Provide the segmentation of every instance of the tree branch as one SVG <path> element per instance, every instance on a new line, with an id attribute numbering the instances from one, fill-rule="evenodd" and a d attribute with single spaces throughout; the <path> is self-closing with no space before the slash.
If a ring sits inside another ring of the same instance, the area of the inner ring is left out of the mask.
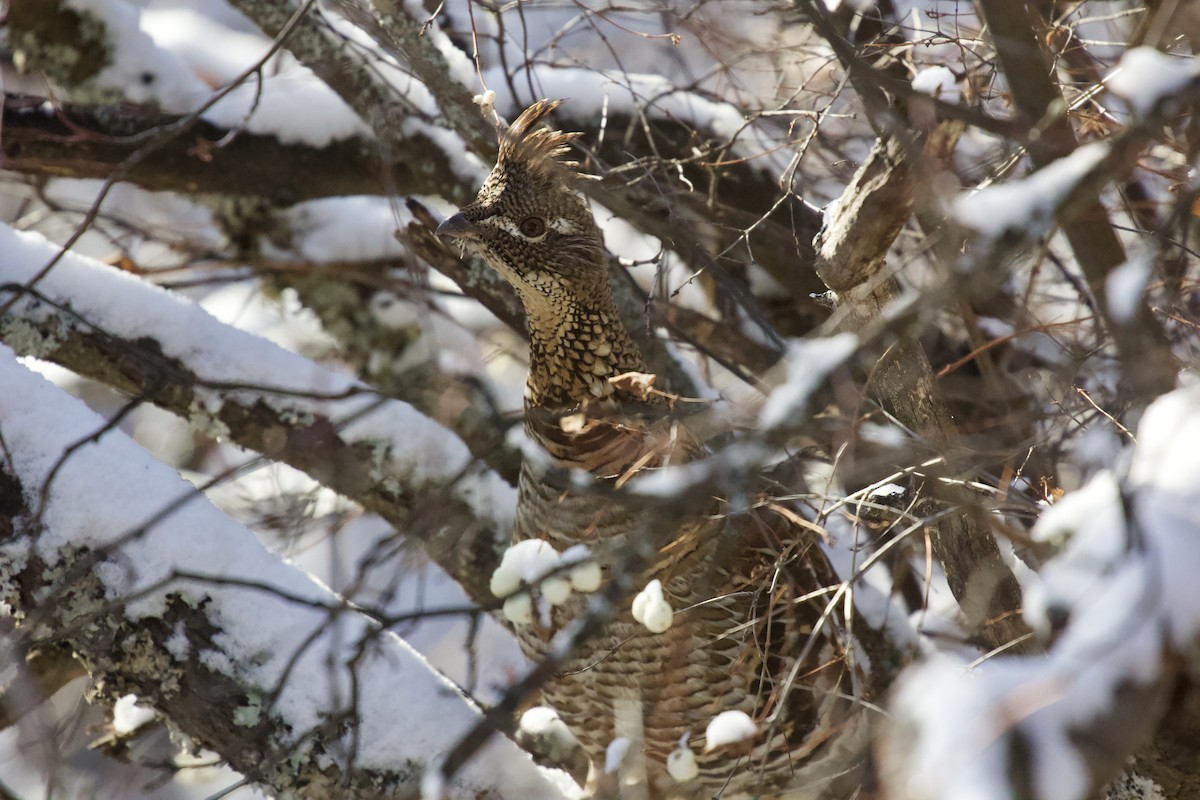
<path id="1" fill-rule="evenodd" d="M 1162 329 L 1143 301 L 1135 302 L 1133 313 L 1122 317 L 1113 314 L 1109 303 L 1107 277 L 1127 259 L 1122 245 L 1099 198 L 1095 196 L 1062 221 L 1062 229 L 1096 300 L 1096 309 L 1111 334 L 1122 370 L 1124 392 L 1141 405 L 1174 387 L 1179 367 Z M 978 0 L 989 25 L 999 61 L 1012 90 L 1013 99 L 1037 135 L 1030 137 L 1028 149 L 1035 166 L 1042 167 L 1070 153 L 1076 148 L 1076 140 L 1060 90 L 1054 80 L 1054 71 L 1036 31 L 1043 25 L 1036 11 L 1026 0 Z"/>
<path id="2" fill-rule="evenodd" d="M 380 515 L 400 530 L 420 541 L 432 559 L 463 585 L 468 594 L 485 608 L 495 602 L 487 585 L 496 563 L 496 544 L 505 538 L 513 489 L 495 474 L 475 467 L 466 446 L 448 431 L 399 401 L 371 400 L 376 393 L 252 335 L 221 324 L 199 309 L 97 263 L 68 253 L 34 293 L 21 300 L 0 324 L 0 337 L 19 351 L 49 360 L 184 417 L 210 435 L 227 437 L 241 446 L 290 465 Z M 56 249 L 48 243 L 25 240 L 0 229 L 9 257 L 0 267 L 0 278 L 8 279 L 0 296 L 21 288 L 22 277 Z"/>
<path id="3" fill-rule="evenodd" d="M 7 348 L 0 348 L 0 373 L 8 390 L 0 400 L 0 538 L 8 556 L 0 593 L 16 613 L 26 638 L 18 652 L 64 644 L 85 662 L 101 696 L 110 702 L 130 692 L 168 717 L 182 731 L 278 798 L 309 799 L 414 798 L 420 795 L 421 776 L 479 719 L 479 712 L 411 648 L 262 547 L 252 533 L 227 518 L 169 468 L 153 460 L 120 432 L 108 430 L 87 448 L 71 450 L 72 442 L 108 427 L 84 406 L 19 364 Z M 560 797 L 512 742 L 495 738 L 446 785 L 454 798 Z M 101 514 L 80 513 L 80 499 L 91 496 L 125 501 Z M 422 736 L 395 735 L 397 718 L 422 718 Z M 160 510 L 174 495 L 191 499 L 163 518 Z"/>

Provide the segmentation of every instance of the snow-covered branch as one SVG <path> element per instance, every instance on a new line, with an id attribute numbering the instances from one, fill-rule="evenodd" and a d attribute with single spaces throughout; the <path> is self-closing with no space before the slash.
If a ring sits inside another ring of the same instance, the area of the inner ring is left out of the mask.
<path id="1" fill-rule="evenodd" d="M 0 349 L 0 473 L 4 473 L 0 590 L 21 621 L 25 651 L 65 643 L 83 660 L 107 699 L 133 693 L 197 743 L 212 750 L 275 796 L 294 798 L 414 797 L 423 777 L 479 717 L 478 711 L 411 648 L 265 549 L 252 534 L 217 510 L 194 489 L 77 401 L 20 364 L 10 349 Z M 445 786 L 450 797 L 559 797 L 558 792 L 514 744 L 494 737 Z M 419 727 L 399 721 L 423 720 Z"/>
<path id="2" fill-rule="evenodd" d="M 7 255 L 0 265 L 1 303 L 16 302 L 0 325 L 2 339 L 19 352 L 53 361 L 187 418 L 192 426 L 210 436 L 229 440 L 309 473 L 314 479 L 381 514 L 406 534 L 419 538 L 430 554 L 476 598 L 488 602 L 487 580 L 493 566 L 494 543 L 502 539 L 510 521 L 515 495 L 513 488 L 489 470 L 476 466 L 464 442 L 403 402 L 379 399 L 372 389 L 258 337 L 218 322 L 195 304 L 102 264 L 67 252 L 32 292 L 24 293 L 24 285 L 58 254 L 58 248 L 36 235 L 0 227 L 0 247 Z"/>
<path id="3" fill-rule="evenodd" d="M 1028 622 L 1053 643 L 1044 657 L 998 657 L 975 663 L 944 655 L 910 669 L 899 682 L 884 750 L 890 795 L 903 800 L 970 797 L 989 798 L 1027 797 L 1042 800 L 1084 800 L 1112 779 L 1157 727 L 1181 675 L 1197 673 L 1200 620 L 1193 566 L 1200 562 L 1200 525 L 1194 512 L 1200 500 L 1193 478 L 1200 473 L 1200 388 L 1193 383 L 1152 403 L 1137 431 L 1137 447 L 1127 475 L 1104 471 L 1082 489 L 1066 496 L 1044 514 L 1033 533 L 1037 539 L 1063 548 L 1026 587 Z"/>
<path id="4" fill-rule="evenodd" d="M 382 162 L 377 142 L 364 134 L 336 139 L 319 145 L 303 141 L 283 141 L 272 132 L 256 133 L 203 120 L 197 123 L 192 135 L 172 140 L 131 168 L 123 179 L 150 190 L 257 197 L 280 206 L 322 197 L 387 193 L 432 194 L 457 181 L 443 150 L 420 136 L 402 141 L 404 157 Z M 141 137 L 177 122 L 181 117 L 143 107 L 118 110 L 114 105 L 71 103 L 53 105 L 40 98 L 5 95 L 3 168 L 31 176 L 107 179 L 137 151 Z"/>

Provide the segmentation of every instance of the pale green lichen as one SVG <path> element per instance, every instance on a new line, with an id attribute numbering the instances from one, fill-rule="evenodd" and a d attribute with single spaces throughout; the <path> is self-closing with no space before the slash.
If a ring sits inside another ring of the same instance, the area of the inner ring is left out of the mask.
<path id="1" fill-rule="evenodd" d="M 0 338 L 20 356 L 30 356 L 42 359 L 49 359 L 68 337 L 72 327 L 60 317 L 55 317 L 53 321 L 46 325 L 38 325 L 25 319 L 13 318 L 4 321 L 0 326 Z"/>
<path id="2" fill-rule="evenodd" d="M 311 427 L 315 421 L 315 416 L 310 412 L 306 410 L 291 408 L 286 408 L 279 412 L 279 418 L 283 423 L 297 427 Z"/>
<path id="3" fill-rule="evenodd" d="M 242 727 L 255 727 L 261 722 L 262 716 L 262 698 L 256 695 L 250 695 L 247 703 L 236 708 L 233 713 L 233 721 L 235 725 Z"/>
<path id="4" fill-rule="evenodd" d="M 164 700 L 170 700 L 179 695 L 181 689 L 182 671 L 171 655 L 163 650 L 152 634 L 144 628 L 137 628 L 121 639 L 119 653 L 120 672 L 133 676 L 143 676 L 154 681 L 158 697 Z"/>
<path id="5" fill-rule="evenodd" d="M 189 406 L 187 419 L 189 431 L 203 435 L 216 441 L 224 441 L 230 438 L 231 432 L 227 424 L 217 416 L 220 410 L 220 401 L 215 401 L 218 408 L 212 409 L 201 397 L 195 397 Z"/>
<path id="6" fill-rule="evenodd" d="M 99 104 L 123 100 L 121 87 L 105 86 L 96 80 L 113 61 L 112 45 L 109 28 L 103 19 L 87 10 L 70 8 L 64 3 L 28 4 L 14 4 L 8 13 L 9 40 L 15 66 L 22 71 L 36 70 L 61 89 L 65 89 L 74 100 Z"/>
<path id="7" fill-rule="evenodd" d="M 400 490 L 400 485 L 396 478 L 389 475 L 391 460 L 390 456 L 392 445 L 387 441 L 375 439 L 367 439 L 358 443 L 367 445 L 370 449 L 371 467 L 367 475 L 373 483 L 386 492 L 394 494 L 398 494 Z"/>

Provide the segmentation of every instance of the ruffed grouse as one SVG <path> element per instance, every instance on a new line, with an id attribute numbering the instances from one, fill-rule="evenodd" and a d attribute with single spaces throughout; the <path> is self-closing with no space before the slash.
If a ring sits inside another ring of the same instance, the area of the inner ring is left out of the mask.
<path id="1" fill-rule="evenodd" d="M 645 509 L 623 498 L 618 486 L 633 473 L 694 460 L 704 449 L 671 415 L 667 402 L 614 377 L 648 368 L 618 315 L 609 284 L 606 252 L 574 164 L 561 159 L 574 136 L 538 127 L 559 103 L 540 101 L 524 111 L 501 138 L 499 160 L 475 199 L 437 229 L 481 257 L 517 289 L 528 317 L 531 362 L 525 398 L 527 434 L 548 452 L 550 459 L 527 459 L 521 472 L 514 540 L 541 539 L 559 550 L 585 543 L 607 572 L 633 537 L 660 535 L 650 569 L 637 577 L 639 585 L 657 577 L 675 614 L 670 629 L 655 634 L 633 619 L 628 607 L 544 688 L 544 698 L 570 727 L 596 765 L 604 763 L 605 748 L 633 722 L 644 770 L 641 786 L 607 790 L 629 796 L 697 798 L 719 796 L 842 797 L 857 790 L 862 759 L 864 661 L 836 612 L 821 617 L 837 579 L 811 533 L 788 525 L 784 515 L 749 512 L 725 518 L 717 499 L 675 523 L 665 536 L 641 526 Z M 526 654 L 535 659 L 546 652 L 550 639 L 584 608 L 580 600 L 555 607 L 549 616 L 515 628 Z M 760 727 L 754 740 L 704 753 L 706 725 L 726 710 L 744 710 Z M 700 772 L 690 780 L 674 782 L 664 764 L 685 733 Z M 578 489 L 560 476 L 568 469 L 586 469 L 609 493 Z"/>

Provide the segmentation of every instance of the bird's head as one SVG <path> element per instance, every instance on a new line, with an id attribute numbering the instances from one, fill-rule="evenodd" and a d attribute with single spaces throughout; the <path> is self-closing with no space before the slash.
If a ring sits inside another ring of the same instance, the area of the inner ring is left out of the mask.
<path id="1" fill-rule="evenodd" d="M 538 125 L 562 102 L 541 100 L 526 109 L 501 137 L 498 161 L 474 200 L 438 226 L 437 234 L 455 239 L 465 250 L 475 252 L 517 289 L 530 312 L 543 303 L 557 301 L 564 292 L 580 298 L 607 290 L 607 273 L 603 244 L 587 201 L 578 189 L 582 176 L 575 170 L 577 164 L 561 159 L 576 134 L 548 130 Z"/>

